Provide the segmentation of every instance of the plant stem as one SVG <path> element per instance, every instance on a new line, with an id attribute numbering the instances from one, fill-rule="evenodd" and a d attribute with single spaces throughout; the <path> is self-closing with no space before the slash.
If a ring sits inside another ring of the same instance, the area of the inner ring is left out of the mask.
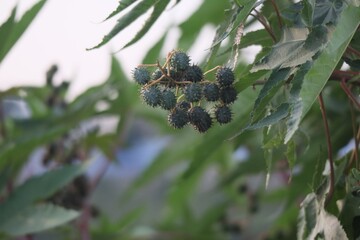
<path id="1" fill-rule="evenodd" d="M 283 25 L 280 13 L 277 5 L 275 1 L 273 0 L 271 0 L 271 3 L 273 7 L 275 10 L 279 24 L 281 30 L 283 26 Z"/>
<path id="2" fill-rule="evenodd" d="M 335 180 L 333 179 L 335 178 L 334 173 L 334 164 L 333 160 L 332 147 L 331 143 L 330 134 L 325 107 L 322 95 L 322 93 L 320 93 L 318 97 L 319 102 L 323 120 L 324 125 L 325 129 L 326 138 L 327 144 L 328 153 L 328 157 L 330 168 L 330 186 L 329 190 L 325 203 L 326 206 L 330 201 L 333 195 L 334 191 Z"/>
<path id="3" fill-rule="evenodd" d="M 359 103 L 353 95 L 350 90 L 347 86 L 345 80 L 346 79 L 342 79 L 340 83 L 340 85 L 344 91 L 357 108 L 360 109 L 360 105 Z"/>
<path id="4" fill-rule="evenodd" d="M 358 56 L 359 58 L 360 56 L 360 52 L 359 51 L 355 49 L 350 46 L 347 47 L 348 52 L 352 53 Z"/>
<path id="5" fill-rule="evenodd" d="M 257 19 L 264 27 L 267 32 L 268 32 L 272 39 L 274 43 L 277 41 L 275 36 L 272 30 L 269 25 L 265 22 L 266 21 L 257 15 L 255 15 L 251 13 L 248 15 L 250 15 Z M 256 9 L 255 11 L 257 12 Z"/>

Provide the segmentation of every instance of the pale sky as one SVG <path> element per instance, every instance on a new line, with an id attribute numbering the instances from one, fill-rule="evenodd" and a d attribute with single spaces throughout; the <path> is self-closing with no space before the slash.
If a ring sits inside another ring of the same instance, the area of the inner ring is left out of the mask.
<path id="1" fill-rule="evenodd" d="M 101 24 L 104 18 L 117 7 L 118 0 L 75 0 L 71 1 L 53 0 L 48 0 L 45 6 L 32 24 L 0 65 L 0 91 L 13 86 L 26 85 L 42 85 L 45 81 L 45 73 L 50 66 L 55 63 L 59 65 L 59 71 L 54 82 L 59 83 L 64 79 L 73 81 L 69 94 L 75 96 L 90 86 L 104 81 L 109 72 L 111 53 L 120 49 L 138 30 L 146 18 L 143 17 L 115 38 L 108 44 L 98 50 L 88 51 L 84 49 L 96 45 L 101 39 L 116 23 L 117 17 Z M 193 0 L 189 1 L 182 1 L 175 7 L 165 12 L 158 22 L 145 37 L 135 45 L 115 54 L 124 66 L 128 74 L 139 63 L 149 47 L 161 37 L 167 26 L 175 25 L 183 21 L 200 6 L 202 0 Z M 0 0 L 0 22 L 4 21 L 9 15 L 12 8 L 18 3 L 19 9 L 18 14 L 21 14 L 37 0 Z M 209 34 L 205 43 L 199 43 L 202 49 L 197 53 L 198 57 L 204 54 L 211 42 L 215 28 L 207 28 L 204 34 Z M 172 50 L 174 42 L 169 39 L 166 48 Z M 180 34 L 175 30 L 171 38 L 175 38 Z M 191 12 L 187 6 L 190 2 L 194 8 Z M 193 54 L 192 59 L 196 60 Z"/>

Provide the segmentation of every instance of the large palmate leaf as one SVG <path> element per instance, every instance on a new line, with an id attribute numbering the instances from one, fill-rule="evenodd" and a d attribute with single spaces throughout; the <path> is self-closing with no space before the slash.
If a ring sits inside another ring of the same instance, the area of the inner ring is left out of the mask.
<path id="1" fill-rule="evenodd" d="M 68 210 L 61 207 L 50 204 L 39 204 L 41 205 L 28 206 L 21 212 L 12 216 L 8 219 L 6 223 L 0 226 L 0 230 L 10 235 L 17 236 L 34 233 L 46 230 L 63 224 L 74 219 L 79 216 L 79 212 L 72 210 Z"/>
<path id="2" fill-rule="evenodd" d="M 8 19 L 0 28 L 0 63 L 22 35 L 37 15 L 42 8 L 46 2 L 46 0 L 40 0 L 26 12 L 24 14 L 18 22 L 14 19 L 16 11 L 16 7 L 12 12 L 11 16 Z"/>
<path id="3" fill-rule="evenodd" d="M 324 47 L 327 42 L 330 33 L 330 29 L 324 26 L 315 27 L 309 34 L 307 28 L 292 28 L 284 29 L 282 37 L 279 43 L 276 44 L 272 49 L 270 53 L 253 66 L 252 70 L 250 71 L 254 72 L 261 70 L 269 70 L 274 69 L 279 67 L 282 68 L 292 67 L 300 65 L 312 59 L 315 54 Z"/>
<path id="4" fill-rule="evenodd" d="M 36 201 L 48 197 L 54 193 L 84 171 L 84 165 L 78 165 L 76 166 L 68 166 L 55 170 L 46 173 L 40 176 L 33 177 L 17 188 L 15 189 L 6 201 L 0 204 L 0 228 L 4 226 L 12 217 L 17 215 L 18 213 L 22 213 L 25 209 Z"/>
<path id="5" fill-rule="evenodd" d="M 312 67 L 306 75 L 305 74 L 303 85 L 300 94 L 303 104 L 302 118 L 305 116 L 323 88 L 328 80 L 353 36 L 360 22 L 360 12 L 358 8 L 350 6 L 343 11 L 337 25 L 327 46 L 314 63 Z"/>

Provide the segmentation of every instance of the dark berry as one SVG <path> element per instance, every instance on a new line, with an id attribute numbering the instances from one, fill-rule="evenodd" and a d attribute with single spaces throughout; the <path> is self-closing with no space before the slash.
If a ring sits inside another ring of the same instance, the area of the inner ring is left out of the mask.
<path id="1" fill-rule="evenodd" d="M 234 81 L 235 77 L 233 72 L 230 68 L 226 67 L 222 67 L 218 69 L 216 75 L 216 79 L 221 86 L 230 86 Z"/>
<path id="2" fill-rule="evenodd" d="M 212 120 L 208 112 L 207 112 L 202 108 L 198 106 L 195 106 L 188 111 L 189 120 L 190 122 L 194 127 L 197 130 L 201 133 L 203 133 L 207 131 L 211 126 L 212 124 Z"/>
<path id="3" fill-rule="evenodd" d="M 235 101 L 237 97 L 237 93 L 236 89 L 232 86 L 228 86 L 220 89 L 220 98 L 222 102 L 226 104 L 230 104 L 234 102 Z"/>
<path id="4" fill-rule="evenodd" d="M 189 121 L 187 113 L 185 110 L 177 107 L 176 107 L 169 113 L 168 117 L 168 121 L 171 126 L 178 129 L 183 128 L 188 122 Z"/>
<path id="5" fill-rule="evenodd" d="M 215 117 L 217 121 L 221 124 L 225 124 L 231 122 L 232 118 L 232 113 L 229 107 L 227 106 L 218 106 L 215 111 Z"/>
<path id="6" fill-rule="evenodd" d="M 192 83 L 187 85 L 186 86 L 184 91 L 185 97 L 189 102 L 197 102 L 201 100 L 202 96 L 202 89 L 200 84 L 196 83 Z"/>
<path id="7" fill-rule="evenodd" d="M 220 95 L 220 90 L 217 84 L 213 83 L 209 83 L 204 85 L 203 90 L 204 96 L 207 101 L 217 101 L 219 99 Z"/>
<path id="8" fill-rule="evenodd" d="M 176 105 L 176 107 L 177 107 L 186 111 L 187 111 L 191 108 L 191 104 L 189 102 L 185 101 L 180 101 L 182 102 L 178 102 Z"/>
<path id="9" fill-rule="evenodd" d="M 150 74 L 148 70 L 144 67 L 137 67 L 133 72 L 133 77 L 136 83 L 140 84 L 138 85 L 143 85 L 147 84 L 150 80 Z"/>
<path id="10" fill-rule="evenodd" d="M 199 66 L 195 65 L 193 65 L 186 68 L 186 69 L 183 76 L 183 80 L 185 81 L 196 82 L 200 82 L 203 78 L 203 74 L 202 70 Z"/>
<path id="11" fill-rule="evenodd" d="M 161 101 L 161 91 L 155 86 L 150 86 L 150 87 L 142 89 L 141 93 L 142 97 L 146 104 L 151 105 L 149 106 L 155 107 L 159 105 Z"/>
<path id="12" fill-rule="evenodd" d="M 162 95 L 160 104 L 162 108 L 166 110 L 170 110 L 175 107 L 176 103 L 176 97 L 174 93 L 171 90 L 167 89 L 162 92 Z"/>
<path id="13" fill-rule="evenodd" d="M 185 52 L 180 51 L 175 51 L 171 57 L 170 62 L 170 66 L 176 71 L 183 71 L 188 67 L 189 67 L 190 58 L 189 57 Z"/>

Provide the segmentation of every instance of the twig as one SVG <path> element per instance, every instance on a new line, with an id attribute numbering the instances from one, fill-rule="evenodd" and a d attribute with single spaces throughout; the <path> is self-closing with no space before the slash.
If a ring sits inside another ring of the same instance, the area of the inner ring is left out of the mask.
<path id="1" fill-rule="evenodd" d="M 333 164 L 334 164 L 333 160 L 332 147 L 331 142 L 329 129 L 325 107 L 322 95 L 322 93 L 320 93 L 318 97 L 318 98 L 320 105 L 320 109 L 321 111 L 324 124 L 326 137 L 328 153 L 328 157 L 330 168 L 330 187 L 325 203 L 326 206 L 330 201 L 333 195 L 334 191 L 335 180 L 334 179 L 334 168 Z"/>
<path id="2" fill-rule="evenodd" d="M 352 124 L 353 132 L 354 136 L 355 146 L 351 154 L 350 160 L 347 167 L 345 171 L 345 173 L 348 173 L 352 167 L 354 160 L 356 161 L 356 168 L 359 166 L 357 166 L 359 161 L 358 154 L 359 143 L 360 133 L 360 128 L 357 128 L 356 123 L 355 115 L 352 102 L 349 98 L 349 100 L 351 115 Z M 358 129 L 357 131 L 355 130 Z"/>
<path id="3" fill-rule="evenodd" d="M 340 85 L 344 91 L 357 108 L 360 109 L 360 105 L 359 103 L 353 95 L 350 90 L 347 86 L 345 80 L 346 79 L 342 79 L 340 83 Z"/>
<path id="4" fill-rule="evenodd" d="M 350 52 L 358 56 L 359 58 L 360 56 L 360 52 L 359 51 L 355 49 L 350 46 L 348 46 L 346 50 L 349 52 Z"/>
<path id="5" fill-rule="evenodd" d="M 276 38 L 275 35 L 270 27 L 266 22 L 266 20 L 261 17 L 260 18 L 260 13 L 254 9 L 255 13 L 256 11 L 258 15 L 255 15 L 251 13 L 249 15 L 253 16 L 255 18 L 263 25 L 265 29 L 270 35 L 274 43 L 276 42 Z"/>
<path id="6" fill-rule="evenodd" d="M 281 30 L 283 26 L 283 25 L 280 13 L 277 5 L 275 1 L 273 0 L 271 0 L 271 3 L 275 10 L 279 24 Z"/>

